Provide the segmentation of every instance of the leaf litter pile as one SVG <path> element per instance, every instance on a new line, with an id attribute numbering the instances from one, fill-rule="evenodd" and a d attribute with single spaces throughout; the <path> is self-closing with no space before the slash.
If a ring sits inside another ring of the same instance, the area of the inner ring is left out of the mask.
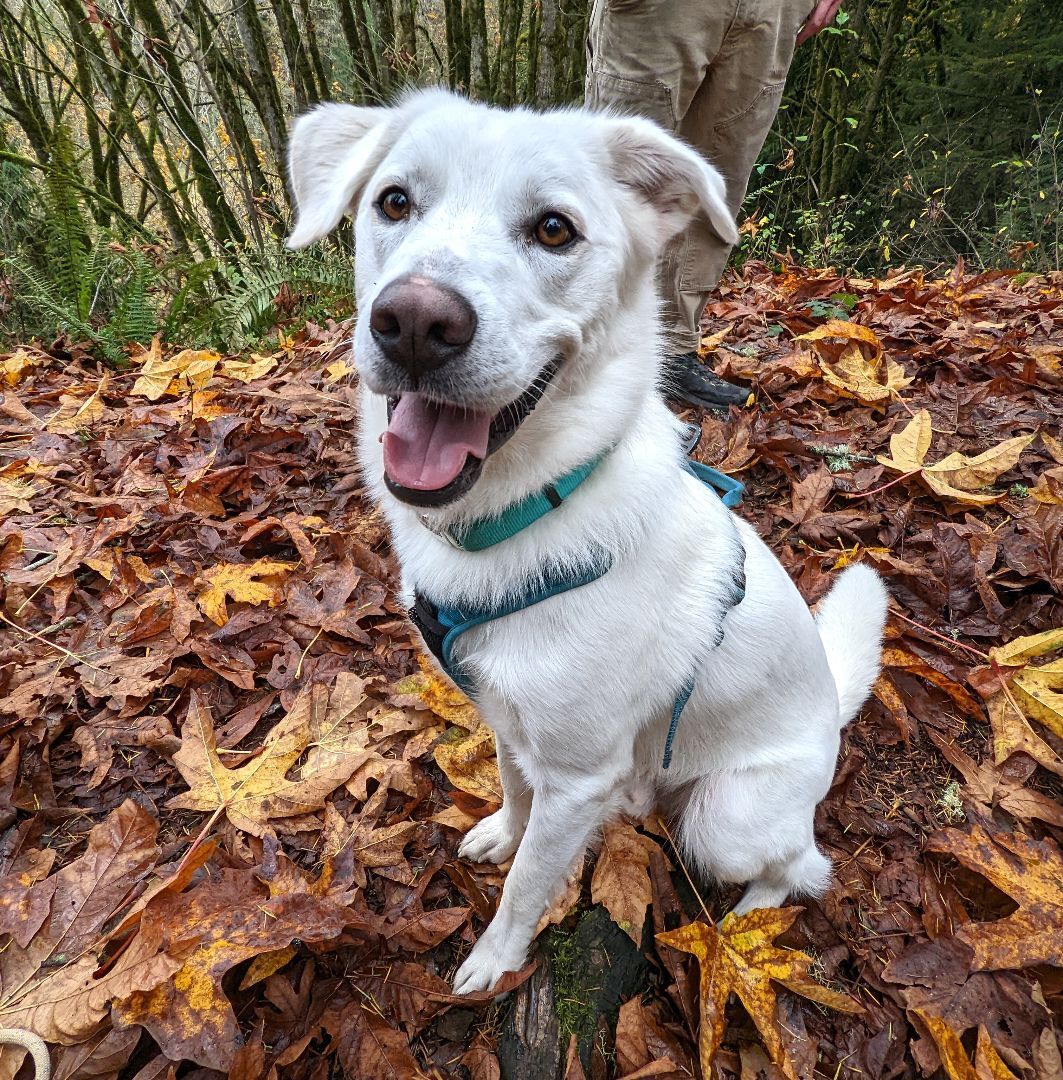
<path id="1" fill-rule="evenodd" d="M 535 972 L 508 975 L 509 999 L 451 997 L 448 981 L 496 906 L 505 874 L 455 859 L 461 835 L 501 799 L 491 736 L 470 705 L 422 661 L 394 593 L 397 575 L 380 518 L 365 502 L 353 450 L 354 380 L 345 325 L 302 328 L 267 355 L 236 357 L 152 346 L 122 371 L 104 371 L 74 345 L 26 346 L 0 357 L 0 620 L 0 1025 L 35 1030 L 51 1045 L 55 1077 L 424 1078 L 483 1080 L 499 1076 L 498 1046 Z M 644 978 L 610 1014 L 572 1024 L 573 1001 L 559 1002 L 562 1075 L 577 1077 L 917 1077 L 944 1071 L 953 1080 L 1060 1080 L 1063 1019 L 1063 495 L 1063 278 L 906 273 L 875 281 L 751 264 L 713 300 L 703 349 L 719 373 L 757 383 L 758 408 L 704 419 L 700 457 L 747 483 L 743 508 L 813 604 L 839 568 L 862 559 L 886 576 L 893 599 L 882 676 L 860 718 L 847 729 L 834 787 L 819 812 L 817 833 L 837 872 L 823 902 L 723 919 L 737 892 L 688 880 L 660 819 L 615 823 L 551 912 L 539 963 L 558 966 L 571 928 L 596 909 L 642 957 Z M 20 1047 L 0 1052 L 0 1080 L 31 1067 Z"/>

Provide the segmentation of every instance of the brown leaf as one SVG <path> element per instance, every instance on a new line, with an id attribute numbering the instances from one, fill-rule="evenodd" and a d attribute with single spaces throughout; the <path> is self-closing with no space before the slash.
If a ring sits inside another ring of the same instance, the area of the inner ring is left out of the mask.
<path id="1" fill-rule="evenodd" d="M 225 871 L 187 893 L 160 895 L 145 911 L 131 949 L 141 940 L 159 944 L 163 954 L 180 961 L 173 976 L 149 991 L 130 993 L 114 1003 L 113 1014 L 119 1026 L 138 1024 L 146 1028 L 166 1054 L 175 1062 L 186 1058 L 210 1068 L 226 1071 L 241 1040 L 235 1016 L 221 983 L 226 971 L 245 960 L 289 946 L 293 940 L 324 941 L 335 938 L 348 922 L 347 912 L 326 898 L 294 893 L 271 898 L 249 871 Z"/>
<path id="2" fill-rule="evenodd" d="M 49 878 L 29 888 L 50 897 L 49 914 L 24 947 L 12 940 L 0 954 L 0 977 L 4 991 L 0 1001 L 0 1024 L 32 1029 L 48 1041 L 72 1045 L 87 1038 L 104 1017 L 111 997 L 134 986 L 151 985 L 172 973 L 173 964 L 132 953 L 101 978 L 94 978 L 98 964 L 94 952 L 103 928 L 128 897 L 132 888 L 149 872 L 157 856 L 155 820 L 137 804 L 127 800 L 91 831 L 86 852 Z"/>
<path id="3" fill-rule="evenodd" d="M 649 874 L 649 848 L 655 846 L 652 841 L 642 835 L 627 821 L 619 820 L 607 824 L 603 831 L 602 846 L 591 882 L 591 897 L 593 902 L 602 904 L 616 924 L 632 939 L 636 946 L 640 946 L 647 909 L 653 897 Z"/>
<path id="4" fill-rule="evenodd" d="M 1063 863 L 1058 846 L 1050 839 L 1035 841 L 1022 832 L 989 834 L 979 825 L 973 825 L 968 833 L 949 829 L 931 836 L 927 842 L 927 850 L 951 855 L 970 869 L 980 874 L 1019 904 L 1018 910 L 1005 918 L 990 922 L 970 923 L 958 928 L 956 935 L 974 949 L 973 970 L 1017 969 L 1045 963 L 1063 966 Z"/>

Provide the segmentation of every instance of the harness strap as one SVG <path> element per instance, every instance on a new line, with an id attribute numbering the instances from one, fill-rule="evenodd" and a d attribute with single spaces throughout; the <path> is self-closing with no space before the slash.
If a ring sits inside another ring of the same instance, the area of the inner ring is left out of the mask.
<path id="1" fill-rule="evenodd" d="M 472 680 L 453 656 L 456 640 L 468 630 L 533 606 L 545 600 L 591 583 L 605 575 L 611 567 L 611 560 L 591 564 L 570 576 L 559 576 L 531 589 L 499 608 L 476 609 L 438 607 L 422 592 L 417 592 L 409 616 L 442 668 L 462 690 L 471 695 L 475 689 Z M 600 462 L 600 457 L 567 474 L 551 485 L 527 497 L 493 518 L 482 519 L 460 530 L 448 531 L 446 538 L 456 546 L 469 551 L 483 550 L 507 539 L 555 509 L 588 478 Z M 716 490 L 725 506 L 732 509 L 741 502 L 745 486 L 739 481 L 701 463 L 688 459 L 683 466 L 696 478 Z M 680 719 L 695 686 L 695 678 L 692 674 L 675 699 L 663 754 L 662 769 L 669 769 L 672 759 L 672 750 Z M 744 570 L 725 614 L 740 603 L 745 594 Z M 736 540 L 744 556 L 744 550 L 736 532 Z"/>
<path id="2" fill-rule="evenodd" d="M 462 690 L 470 694 L 474 691 L 472 680 L 462 669 L 460 663 L 454 658 L 453 651 L 457 639 L 468 630 L 533 606 L 545 600 L 596 581 L 611 569 L 612 561 L 604 561 L 598 565 L 590 564 L 576 576 L 554 579 L 501 607 L 478 611 L 437 607 L 421 593 L 415 594 L 415 605 L 410 613 L 412 620 L 421 632 L 427 644 L 445 671 Z"/>

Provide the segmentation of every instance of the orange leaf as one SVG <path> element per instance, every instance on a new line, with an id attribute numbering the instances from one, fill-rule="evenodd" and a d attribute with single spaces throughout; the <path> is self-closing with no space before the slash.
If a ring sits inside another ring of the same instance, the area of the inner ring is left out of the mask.
<path id="1" fill-rule="evenodd" d="M 699 1054 L 702 1071 L 707 1077 L 725 1031 L 725 1007 L 729 994 L 735 993 L 758 1028 L 771 1058 L 789 1080 L 798 1080 L 797 1073 L 784 1048 L 774 982 L 819 1003 L 843 1012 L 858 1013 L 864 1009 L 847 996 L 815 983 L 808 974 L 812 959 L 803 952 L 780 949 L 771 943 L 791 926 L 802 908 L 758 909 L 742 915 L 729 914 L 718 926 L 697 922 L 655 936 L 658 942 L 696 956 L 700 973 L 700 1011 Z"/>

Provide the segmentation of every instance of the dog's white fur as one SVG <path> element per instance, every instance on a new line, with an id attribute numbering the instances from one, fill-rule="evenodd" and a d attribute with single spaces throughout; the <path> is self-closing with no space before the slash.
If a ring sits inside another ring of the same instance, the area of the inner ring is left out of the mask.
<path id="1" fill-rule="evenodd" d="M 418 94 L 389 109 L 320 106 L 295 123 L 289 164 L 299 210 L 290 245 L 303 247 L 329 232 L 347 211 L 356 214 L 357 363 L 362 377 L 361 455 L 366 476 L 390 523 L 408 597 L 420 589 L 441 605 L 499 603 L 549 571 L 611 557 L 613 567 L 595 582 L 462 635 L 458 651 L 476 682 L 478 707 L 496 735 L 505 804 L 467 833 L 459 853 L 475 861 L 513 861 L 497 914 L 455 976 L 457 992 L 482 990 L 524 962 L 538 919 L 601 823 L 618 811 L 647 812 L 658 799 L 675 810 L 682 848 L 700 871 L 726 882 L 751 882 L 739 909 L 781 904 L 790 893 L 819 894 L 828 884 L 830 866 L 813 841 L 813 812 L 832 781 L 842 726 L 854 716 L 877 676 L 887 596 L 877 575 L 858 565 L 844 572 L 813 618 L 785 571 L 756 533 L 683 469 L 677 422 L 657 392 L 661 346 L 654 278 L 660 248 L 696 213 L 704 213 L 727 240 L 736 238 L 719 174 L 694 152 L 647 121 L 585 112 L 499 112 L 438 91 Z M 412 272 L 441 281 L 469 299 L 479 323 L 469 353 L 429 376 L 428 391 L 447 401 L 496 411 L 520 395 L 554 356 L 563 361 L 542 401 L 507 445 L 489 458 L 471 492 L 446 508 L 423 513 L 395 499 L 384 487 L 380 437 L 387 424 L 384 395 L 411 388 L 375 346 L 367 322 L 374 299 L 395 277 Z M 450 546 L 433 529 L 499 511 L 603 452 L 601 466 L 561 507 L 498 546 L 473 554 Z M 550 210 L 568 214 L 584 240 L 563 252 L 543 250 L 528 238 L 535 219 Z M 675 695 L 693 673 L 697 684 L 681 720 L 669 771 L 660 765 Z M 408 190 L 415 210 L 407 222 L 389 222 L 375 208 L 380 194 L 394 183 Z M 728 609 L 744 549 L 745 599 Z"/>

